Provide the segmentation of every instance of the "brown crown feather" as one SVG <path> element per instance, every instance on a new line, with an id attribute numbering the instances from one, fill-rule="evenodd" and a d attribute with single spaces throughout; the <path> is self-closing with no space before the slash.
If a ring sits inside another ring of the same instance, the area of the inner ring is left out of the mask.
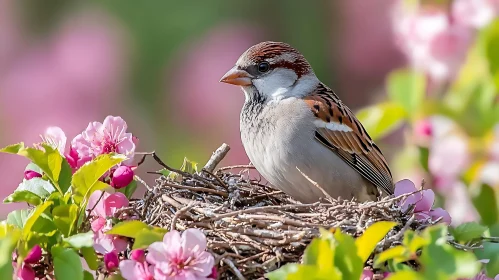
<path id="1" fill-rule="evenodd" d="M 296 72 L 299 78 L 300 77 L 310 72 L 312 69 L 310 65 L 300 52 L 288 44 L 281 42 L 266 41 L 255 45 L 249 48 L 243 55 L 247 63 L 252 64 L 256 64 L 263 61 L 267 61 L 271 62 L 271 66 L 275 68 L 277 67 L 290 69 Z M 280 60 L 279 56 L 287 55 L 286 60 L 283 56 Z"/>

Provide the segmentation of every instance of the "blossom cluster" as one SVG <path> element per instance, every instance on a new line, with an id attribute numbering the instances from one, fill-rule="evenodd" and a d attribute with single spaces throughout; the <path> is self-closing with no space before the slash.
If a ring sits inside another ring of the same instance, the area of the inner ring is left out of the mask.
<path id="1" fill-rule="evenodd" d="M 107 116 L 103 123 L 97 122 L 91 122 L 83 132 L 75 137 L 70 143 L 69 149 L 66 148 L 67 144 L 67 138 L 63 130 L 58 127 L 49 127 L 41 137 L 44 143 L 49 145 L 58 150 L 66 159 L 74 171 L 93 159 L 102 154 L 117 153 L 127 156 L 127 160 L 113 168 L 106 179 L 114 188 L 118 189 L 126 187 L 133 179 L 135 167 L 132 164 L 138 139 L 128 132 L 126 123 L 121 117 Z M 27 169 L 24 178 L 28 180 L 35 177 L 40 177 L 43 175 L 36 171 Z"/>
<path id="2" fill-rule="evenodd" d="M 453 0 L 450 6 L 426 5 L 413 0 L 409 6 L 408 1 L 398 1 L 394 11 L 394 31 L 397 44 L 407 57 L 412 66 L 426 73 L 436 81 L 451 79 L 456 75 L 472 43 L 477 30 L 486 26 L 499 14 L 499 0 Z"/>
<path id="3" fill-rule="evenodd" d="M 173 230 L 165 234 L 162 242 L 155 242 L 148 246 L 147 255 L 141 250 L 135 250 L 131 252 L 131 256 L 129 260 L 123 260 L 119 265 L 122 277 L 128 280 L 138 279 L 139 280 L 148 280 L 152 279 L 161 280 L 184 280 L 188 279 L 205 280 L 216 278 L 216 271 L 214 265 L 214 257 L 209 253 L 205 251 L 207 243 L 205 235 L 199 229 L 187 229 L 181 234 L 177 231 Z"/>

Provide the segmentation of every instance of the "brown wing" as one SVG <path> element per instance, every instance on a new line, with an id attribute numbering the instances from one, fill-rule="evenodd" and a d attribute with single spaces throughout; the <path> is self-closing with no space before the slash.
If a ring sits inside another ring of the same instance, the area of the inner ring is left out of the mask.
<path id="1" fill-rule="evenodd" d="M 305 102 L 309 105 L 312 111 L 319 121 L 315 135 L 316 139 L 336 153 L 348 164 L 369 181 L 389 195 L 393 194 L 394 186 L 392 176 L 386 161 L 381 151 L 372 140 L 362 125 L 349 108 L 342 103 L 332 90 L 328 88 L 324 85 L 320 84 L 314 93 L 304 98 Z"/>

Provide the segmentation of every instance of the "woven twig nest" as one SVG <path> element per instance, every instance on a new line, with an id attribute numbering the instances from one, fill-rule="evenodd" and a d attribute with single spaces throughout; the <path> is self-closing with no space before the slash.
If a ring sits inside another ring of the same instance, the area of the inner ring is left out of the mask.
<path id="1" fill-rule="evenodd" d="M 148 190 L 142 199 L 133 201 L 131 207 L 146 223 L 170 229 L 184 230 L 188 228 L 197 228 L 203 231 L 207 237 L 209 250 L 214 254 L 218 265 L 219 279 L 263 279 L 264 274 L 290 262 L 299 262 L 306 247 L 313 238 L 319 236 L 319 228 L 339 228 L 355 237 L 361 235 L 369 226 L 378 221 L 394 221 L 398 223 L 377 246 L 375 253 L 400 244 L 406 229 L 420 230 L 430 225 L 421 223 L 414 219 L 412 213 L 403 213 L 399 206 L 399 198 L 388 198 L 375 202 L 360 203 L 353 201 L 330 199 L 311 204 L 302 204 L 281 192 L 248 177 L 248 171 L 253 166 L 236 166 L 221 168 L 213 172 L 216 165 L 228 151 L 228 146 L 221 146 L 200 173 L 191 174 L 174 169 L 165 164 L 153 153 L 154 158 L 164 167 L 179 174 L 175 179 L 162 176 L 156 180 L 156 185 Z"/>

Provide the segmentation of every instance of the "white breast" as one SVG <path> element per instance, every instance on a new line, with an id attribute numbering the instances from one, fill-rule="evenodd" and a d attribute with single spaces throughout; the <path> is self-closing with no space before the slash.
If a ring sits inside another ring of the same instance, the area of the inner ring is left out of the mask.
<path id="1" fill-rule="evenodd" d="M 314 134 L 315 130 L 314 117 L 310 109 L 303 100 L 294 98 L 286 98 L 286 99 L 265 104 L 259 113 L 251 119 L 241 117 L 241 135 L 243 144 L 248 156 L 259 172 L 275 187 L 282 190 L 302 202 L 314 202 L 325 196 L 322 191 L 315 186 L 298 171 L 300 170 L 317 183 L 332 196 L 348 199 L 359 195 L 366 183 L 361 176 L 334 153 L 316 140 Z"/>

